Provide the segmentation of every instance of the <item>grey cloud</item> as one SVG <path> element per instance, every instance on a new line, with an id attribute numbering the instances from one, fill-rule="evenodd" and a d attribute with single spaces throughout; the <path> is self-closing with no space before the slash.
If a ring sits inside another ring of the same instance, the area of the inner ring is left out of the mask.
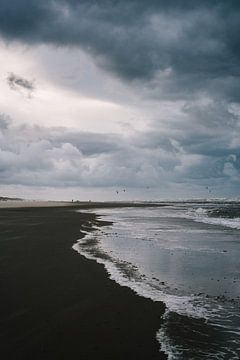
<path id="1" fill-rule="evenodd" d="M 211 102 L 207 104 L 192 103 L 183 107 L 184 116 L 180 119 L 173 119 L 169 123 L 164 135 L 158 129 L 158 124 L 155 122 L 155 130 L 154 139 L 160 139 L 164 136 L 170 141 L 171 145 L 178 154 L 182 152 L 191 155 L 196 155 L 203 156 L 206 163 L 206 169 L 210 169 L 207 162 L 208 157 L 215 161 L 219 158 L 223 159 L 232 154 L 236 154 L 240 153 L 240 143 L 236 139 L 238 136 L 240 121 L 240 117 L 230 111 L 228 103 Z"/>
<path id="2" fill-rule="evenodd" d="M 6 130 L 9 126 L 11 123 L 11 119 L 10 117 L 5 115 L 6 114 L 0 114 L 0 129 L 2 130 Z"/>
<path id="3" fill-rule="evenodd" d="M 86 133 L 82 132 L 78 133 L 69 131 L 65 132 L 60 130 L 60 132 L 54 136 L 50 136 L 53 143 L 57 145 L 61 143 L 66 143 L 66 142 L 70 143 L 78 149 L 83 155 L 90 156 L 94 156 L 97 154 L 103 154 L 112 153 L 117 151 L 121 149 L 123 141 L 119 136 L 113 134 L 109 134 L 106 136 L 103 134 Z"/>
<path id="4" fill-rule="evenodd" d="M 20 76 L 13 73 L 9 73 L 7 77 L 7 81 L 10 88 L 17 91 L 26 90 L 28 95 L 30 96 L 35 89 L 35 87 L 34 82 L 26 79 Z"/>
<path id="5" fill-rule="evenodd" d="M 191 95 L 193 91 L 214 91 L 230 98 L 238 98 L 239 86 L 235 78 L 239 76 L 240 47 L 238 34 L 240 14 L 240 5 L 235 1 L 180 1 L 111 1 L 74 1 L 68 0 L 38 1 L 2 1 L 0 13 L 0 32 L 6 40 L 18 40 L 30 43 L 49 43 L 66 46 L 70 45 L 79 46 L 95 56 L 97 62 L 105 68 L 130 81 L 143 81 L 151 86 L 156 78 L 155 87 L 162 87 L 160 82 L 164 81 L 169 96 L 173 92 L 180 97 L 182 92 Z M 162 80 L 164 73 L 166 78 Z M 225 86 L 220 87 L 220 83 Z"/>
<path id="6" fill-rule="evenodd" d="M 239 115 L 233 113 L 230 108 L 228 103 L 216 101 L 215 102 L 211 102 L 207 104 L 192 104 L 184 107 L 184 112 L 188 115 L 188 120 L 184 122 L 179 126 L 183 128 L 178 140 L 179 140 L 186 151 L 193 154 L 195 153 L 214 157 L 223 156 L 227 157 L 230 153 L 239 153 L 240 149 L 239 145 L 232 146 L 231 144 L 233 139 L 237 136 L 240 123 L 240 119 Z"/>
<path id="7" fill-rule="evenodd" d="M 189 129 L 188 137 L 183 137 L 179 131 L 169 133 L 167 139 L 167 132 L 164 136 L 160 130 L 146 133 L 136 132 L 134 136 L 124 137 L 120 135 L 86 133 L 65 128 L 34 126 L 26 125 L 16 126 L 12 123 L 0 130 L 0 184 L 19 184 L 33 186 L 88 186 L 92 187 L 96 186 L 153 187 L 163 187 L 170 184 L 187 182 L 191 184 L 197 183 L 200 187 L 204 184 L 218 182 L 224 185 L 225 181 L 236 183 L 240 173 L 240 162 L 239 149 L 231 149 L 222 133 L 221 146 L 217 149 L 214 137 L 204 135 L 199 139 L 193 135 L 192 129 Z"/>
<path id="8" fill-rule="evenodd" d="M 143 0 L 133 1 L 76 1 L 72 0 L 38 1 L 24 1 L 1 1 L 0 14 L 0 34 L 7 41 L 19 41 L 30 44 L 52 44 L 58 46 L 74 46 L 82 49 L 93 57 L 98 65 L 129 83 L 134 91 L 141 94 L 143 99 L 147 98 L 173 101 L 177 99 L 183 102 L 182 112 L 178 117 L 167 120 L 164 124 L 156 118 L 152 123 L 152 129 L 144 133 L 139 132 L 128 138 L 112 134 L 92 134 L 68 130 L 63 128 L 23 127 L 19 129 L 9 125 L 5 120 L 0 120 L 3 130 L 1 136 L 1 181 L 6 182 L 11 179 L 17 183 L 65 185 L 74 185 L 81 184 L 91 186 L 134 185 L 143 186 L 147 183 L 157 187 L 159 183 L 180 182 L 187 181 L 200 184 L 211 181 L 221 183 L 224 190 L 225 180 L 232 184 L 239 181 L 240 166 L 239 113 L 231 111 L 231 104 L 239 102 L 240 86 L 239 78 L 240 60 L 239 28 L 240 18 L 240 2 L 224 0 L 183 1 Z M 32 164 L 33 160 L 28 151 L 37 156 L 40 152 L 44 158 Z M 27 138 L 30 144 L 25 145 Z"/>

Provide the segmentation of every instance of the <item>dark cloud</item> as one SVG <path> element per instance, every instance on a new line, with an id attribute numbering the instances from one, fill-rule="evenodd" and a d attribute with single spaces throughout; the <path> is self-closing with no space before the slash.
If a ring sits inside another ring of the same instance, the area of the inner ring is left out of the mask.
<path id="1" fill-rule="evenodd" d="M 60 130 L 60 133 L 52 137 L 52 141 L 58 145 L 60 143 L 66 143 L 66 142 L 70 143 L 78 149 L 83 155 L 90 156 L 95 156 L 95 155 L 112 153 L 120 150 L 122 141 L 117 135 L 109 134 L 106 136 L 103 134 L 67 131 L 67 133 L 63 131 L 62 133 Z"/>
<path id="2" fill-rule="evenodd" d="M 239 35 L 240 15 L 240 1 L 223 0 L 183 1 L 144 0 L 120 1 L 116 0 L 90 1 L 65 0 L 21 1 L 0 1 L 0 35 L 7 41 L 18 41 L 29 44 L 51 44 L 55 46 L 78 47 L 92 56 L 98 65 L 118 77 L 129 83 L 132 90 L 155 103 L 160 100 L 179 101 L 183 104 L 179 115 L 164 122 L 156 116 L 147 132 L 136 132 L 134 136 L 125 137 L 112 134 L 92 134 L 69 130 L 63 128 L 25 127 L 17 128 L 0 119 L 2 125 L 0 162 L 1 182 L 6 184 L 11 179 L 19 184 L 67 186 L 77 185 L 100 186 L 124 185 L 133 186 L 157 185 L 162 184 L 187 182 L 200 185 L 205 182 L 219 184 L 224 188 L 226 182 L 235 188 L 240 178 L 240 151 L 239 130 L 240 126 L 239 109 L 232 108 L 240 101 L 240 39 Z M 30 89 L 33 84 L 12 74 L 10 86 Z"/>
<path id="3" fill-rule="evenodd" d="M 167 132 L 167 136 L 173 132 L 174 143 L 178 150 L 188 154 L 204 156 L 204 158 L 206 169 L 212 168 L 207 164 L 207 158 L 214 162 L 220 159 L 223 163 L 230 155 L 239 156 L 240 152 L 240 142 L 237 141 L 238 135 L 238 131 L 240 124 L 240 117 L 239 113 L 229 106 L 228 102 L 218 101 L 209 101 L 205 103 L 189 103 L 183 106 L 183 113 L 185 116 L 183 121 L 176 120 L 171 123 Z"/>
<path id="4" fill-rule="evenodd" d="M 159 82 L 165 81 L 169 94 L 173 90 L 179 95 L 181 89 L 184 93 L 192 94 L 193 89 L 200 91 L 219 91 L 219 83 L 223 85 L 221 91 L 231 98 L 238 98 L 239 86 L 235 78 L 239 76 L 240 44 L 239 36 L 240 4 L 236 1 L 166 1 L 96 1 L 73 1 L 69 0 L 41 1 L 24 0 L 26 1 L 1 1 L 0 16 L 0 32 L 5 39 L 12 40 L 18 40 L 30 43 L 50 43 L 58 45 L 71 45 L 80 46 L 90 53 L 94 54 L 97 62 L 107 69 L 130 81 L 137 80 L 148 82 L 155 78 L 160 80 L 154 83 L 159 88 Z"/>
<path id="5" fill-rule="evenodd" d="M 23 90 L 27 91 L 28 96 L 30 96 L 35 89 L 35 86 L 33 81 L 30 81 L 20 76 L 13 73 L 9 73 L 7 77 L 7 81 L 9 86 L 12 90 L 16 90 L 19 91 Z"/>
<path id="6" fill-rule="evenodd" d="M 225 134 L 223 130 L 218 130 L 215 135 L 207 133 L 207 126 L 198 138 L 190 126 L 189 131 L 178 129 L 164 134 L 159 130 L 155 129 L 147 133 L 139 132 L 127 138 L 121 135 L 89 133 L 63 128 L 24 125 L 18 126 L 11 123 L 0 128 L 0 184 L 18 184 L 32 186 L 54 186 L 58 187 L 81 186 L 106 186 L 141 187 L 151 186 L 157 188 L 179 183 L 196 184 L 201 187 L 205 184 L 221 184 L 223 192 L 226 181 L 233 186 L 239 182 L 240 170 L 240 143 L 234 132 Z M 217 145 L 216 136 L 219 142 Z"/>

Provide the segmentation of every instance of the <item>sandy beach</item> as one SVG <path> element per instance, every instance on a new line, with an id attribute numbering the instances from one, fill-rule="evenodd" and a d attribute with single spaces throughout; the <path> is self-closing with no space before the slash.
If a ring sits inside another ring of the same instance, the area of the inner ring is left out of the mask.
<path id="1" fill-rule="evenodd" d="M 72 203 L 24 202 L 17 201 L 17 204 L 1 202 L 0 217 L 1 309 L 0 307 L 1 319 L 0 332 L 1 340 L 0 351 L 2 358 L 7 360 L 58 359 L 150 359 L 163 359 L 167 357 L 159 351 L 159 344 L 155 338 L 156 332 L 161 325 L 160 317 L 164 310 L 164 305 L 138 296 L 128 288 L 120 286 L 108 278 L 103 266 L 81 256 L 72 249 L 72 245 L 82 236 L 81 229 L 88 222 L 95 223 L 97 219 L 94 214 L 78 213 L 74 210 L 81 205 Z"/>

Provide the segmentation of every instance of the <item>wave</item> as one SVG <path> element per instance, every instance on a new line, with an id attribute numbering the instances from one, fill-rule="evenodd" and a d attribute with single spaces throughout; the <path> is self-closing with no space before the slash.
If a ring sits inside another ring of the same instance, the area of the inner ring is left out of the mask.
<path id="1" fill-rule="evenodd" d="M 240 229 L 240 218 L 231 219 L 223 218 L 207 218 L 201 217 L 203 218 L 196 218 L 195 221 L 202 222 L 207 224 L 224 226 L 225 227 L 236 229 Z"/>
<path id="2" fill-rule="evenodd" d="M 240 208 L 238 205 L 235 209 L 235 207 L 224 207 L 211 209 L 205 208 L 200 207 L 196 209 L 191 209 L 187 211 L 186 216 L 188 218 L 190 218 L 197 222 L 207 223 L 206 224 L 222 226 L 234 229 L 240 229 Z"/>
<path id="3" fill-rule="evenodd" d="M 202 359 L 223 359 L 214 355 L 218 352 L 215 345 L 211 351 L 208 341 L 212 335 L 216 340 L 217 329 L 210 324 L 217 314 L 222 310 L 222 306 L 212 299 L 212 303 L 210 307 L 206 306 L 206 299 L 204 294 L 199 294 L 179 295 L 175 294 L 163 284 L 153 280 L 140 273 L 138 268 L 127 262 L 114 257 L 109 253 L 105 252 L 101 247 L 101 237 L 105 236 L 105 232 L 100 228 L 95 228 L 95 232 L 85 233 L 84 238 L 80 239 L 73 245 L 73 249 L 85 257 L 104 265 L 110 279 L 122 286 L 126 286 L 130 288 L 138 295 L 150 299 L 155 302 L 162 302 L 166 305 L 166 310 L 161 327 L 155 336 L 161 345 L 161 350 L 167 354 L 169 360 L 178 360 L 183 359 L 183 351 L 187 356 L 191 355 L 198 360 L 197 352 L 199 352 L 202 345 L 198 348 L 198 342 L 195 338 L 192 343 L 187 344 L 187 349 L 183 350 L 182 341 L 179 337 L 178 332 L 169 334 L 169 331 L 177 327 L 184 328 L 186 338 L 191 338 L 193 323 L 198 336 L 202 336 L 202 341 L 206 342 L 206 352 L 202 354 Z M 237 359 L 232 352 L 231 359 Z M 210 335 L 205 339 L 207 331 Z"/>
<path id="4" fill-rule="evenodd" d="M 162 291 L 159 285 L 148 282 L 145 276 L 143 277 L 138 273 L 137 269 L 125 261 L 121 261 L 112 257 L 111 255 L 104 252 L 99 245 L 100 244 L 99 239 L 101 238 L 102 234 L 101 228 L 95 228 L 95 232 L 85 233 L 85 237 L 79 240 L 71 247 L 76 251 L 88 259 L 94 260 L 98 263 L 103 264 L 109 276 L 109 278 L 122 286 L 128 286 L 137 294 L 143 297 L 148 298 L 154 301 L 159 301 L 164 302 L 170 311 L 176 311 L 181 314 L 200 318 L 207 315 L 207 311 L 200 306 L 197 305 L 196 300 L 196 296 L 179 296 L 172 294 L 167 294 L 166 292 Z"/>

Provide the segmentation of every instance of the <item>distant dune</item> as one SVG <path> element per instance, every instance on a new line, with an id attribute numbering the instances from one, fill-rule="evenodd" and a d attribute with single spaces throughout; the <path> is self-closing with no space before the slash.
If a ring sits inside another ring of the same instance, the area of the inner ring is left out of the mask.
<path id="1" fill-rule="evenodd" d="M 57 207 L 68 206 L 72 206 L 73 204 L 72 202 L 54 201 L 45 201 L 31 200 L 27 200 L 16 198 L 14 198 L 0 197 L 0 208 L 16 208 L 35 207 Z"/>
<path id="2" fill-rule="evenodd" d="M 15 198 L 7 197 L 0 196 L 0 201 L 21 201 L 24 199 L 19 198 Z"/>

